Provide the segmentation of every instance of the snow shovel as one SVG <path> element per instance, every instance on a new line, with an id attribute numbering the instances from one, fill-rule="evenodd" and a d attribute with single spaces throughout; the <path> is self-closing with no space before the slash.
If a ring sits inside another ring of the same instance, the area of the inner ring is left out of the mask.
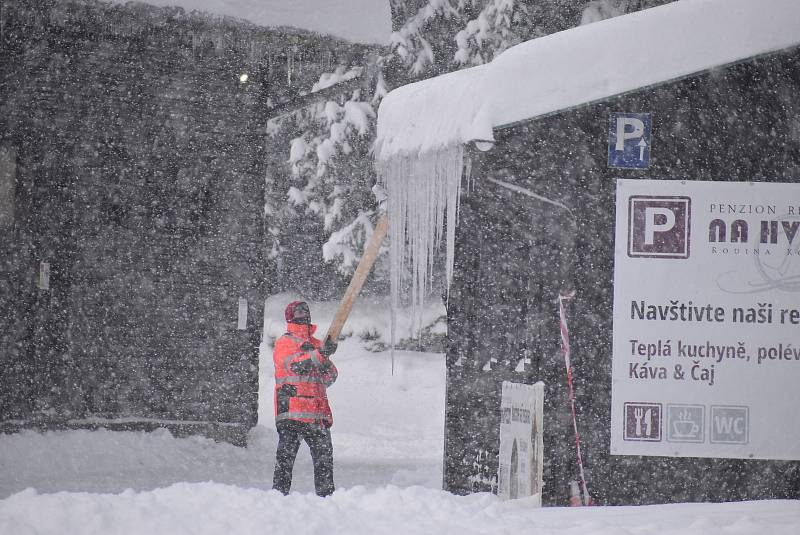
<path id="1" fill-rule="evenodd" d="M 355 299 L 358 295 L 377 257 L 388 228 L 388 215 L 384 213 L 380 218 L 365 249 L 359 264 L 340 303 L 336 313 L 327 333 L 326 338 L 336 341 L 350 313 Z"/>

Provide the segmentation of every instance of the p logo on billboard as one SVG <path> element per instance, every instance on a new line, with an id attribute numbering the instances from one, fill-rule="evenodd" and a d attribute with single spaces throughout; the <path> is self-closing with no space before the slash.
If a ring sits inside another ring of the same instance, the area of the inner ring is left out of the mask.
<path id="1" fill-rule="evenodd" d="M 628 257 L 639 257 L 685 259 L 689 257 L 690 247 L 690 225 L 691 201 L 690 197 L 670 196 L 631 196 L 629 200 L 628 225 Z"/>

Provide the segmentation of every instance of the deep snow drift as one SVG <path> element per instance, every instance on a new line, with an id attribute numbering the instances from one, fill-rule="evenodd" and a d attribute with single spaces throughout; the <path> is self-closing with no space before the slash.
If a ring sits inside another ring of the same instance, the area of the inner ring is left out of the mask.
<path id="1" fill-rule="evenodd" d="M 272 418 L 272 368 L 269 338 L 282 333 L 282 306 L 295 296 L 279 296 L 268 301 L 261 372 L 263 398 L 259 426 L 251 433 L 249 447 L 244 449 L 198 437 L 176 439 L 164 430 L 151 433 L 86 431 L 0 435 L 0 534 L 263 534 L 267 533 L 342 534 L 538 533 L 563 535 L 680 534 L 795 535 L 800 529 L 800 502 L 771 501 L 730 504 L 687 504 L 642 507 L 534 508 L 530 500 L 501 501 L 487 493 L 458 498 L 441 490 L 444 398 L 444 362 L 442 354 L 396 351 L 395 374 L 391 374 L 390 352 L 373 353 L 364 348 L 388 340 L 389 318 L 386 302 L 358 303 L 335 357 L 341 377 L 329 391 L 335 419 L 333 434 L 337 492 L 327 500 L 314 496 L 309 453 L 303 445 L 296 465 L 293 492 L 288 498 L 270 490 L 276 440 Z M 336 304 L 311 303 L 312 313 L 323 334 Z M 434 306 L 425 311 L 428 324 L 443 310 Z"/>

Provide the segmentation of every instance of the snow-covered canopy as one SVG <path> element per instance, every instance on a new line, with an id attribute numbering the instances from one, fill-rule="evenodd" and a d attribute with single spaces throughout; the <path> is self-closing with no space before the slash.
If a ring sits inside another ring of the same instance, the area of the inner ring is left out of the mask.
<path id="1" fill-rule="evenodd" d="M 414 154 L 479 139 L 491 140 L 495 128 L 675 79 L 766 53 L 800 45 L 800 0 L 682 0 L 676 2 L 556 33 L 520 44 L 506 51 L 489 64 L 444 75 L 398 88 L 388 94 L 380 106 L 377 133 L 376 157 L 383 161 L 402 153 Z"/>
<path id="2" fill-rule="evenodd" d="M 410 257 L 413 301 L 418 305 L 422 301 L 434 255 L 446 220 L 448 285 L 453 264 L 455 223 L 462 175 L 462 147 L 467 141 L 493 140 L 493 129 L 690 75 L 756 56 L 800 45 L 800 0 L 684 0 L 560 32 L 512 47 L 487 64 L 400 87 L 386 95 L 379 109 L 375 152 L 378 175 L 389 195 L 390 245 L 392 294 L 396 305 L 403 263 Z"/>

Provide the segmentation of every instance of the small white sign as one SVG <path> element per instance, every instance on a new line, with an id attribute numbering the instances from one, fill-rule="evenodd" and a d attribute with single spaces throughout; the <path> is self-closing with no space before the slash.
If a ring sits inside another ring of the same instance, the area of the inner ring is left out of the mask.
<path id="1" fill-rule="evenodd" d="M 38 282 L 38 288 L 42 290 L 49 290 L 50 286 L 50 264 L 47 262 L 40 262 L 40 268 Z"/>
<path id="2" fill-rule="evenodd" d="M 537 504 L 541 505 L 543 454 L 543 406 L 544 384 L 540 382 L 533 385 L 520 384 L 504 381 L 502 386 L 500 433 L 500 445 L 498 475 L 498 496 L 502 499 L 511 499 L 535 496 Z"/>
<path id="3" fill-rule="evenodd" d="M 611 454 L 800 460 L 800 419 L 796 416 L 800 400 L 800 256 L 800 183 L 755 183 L 619 179 L 617 183 L 614 295 Z"/>
<path id="4" fill-rule="evenodd" d="M 237 330 L 247 330 L 248 303 L 246 298 L 239 298 L 238 303 L 238 321 Z"/>

